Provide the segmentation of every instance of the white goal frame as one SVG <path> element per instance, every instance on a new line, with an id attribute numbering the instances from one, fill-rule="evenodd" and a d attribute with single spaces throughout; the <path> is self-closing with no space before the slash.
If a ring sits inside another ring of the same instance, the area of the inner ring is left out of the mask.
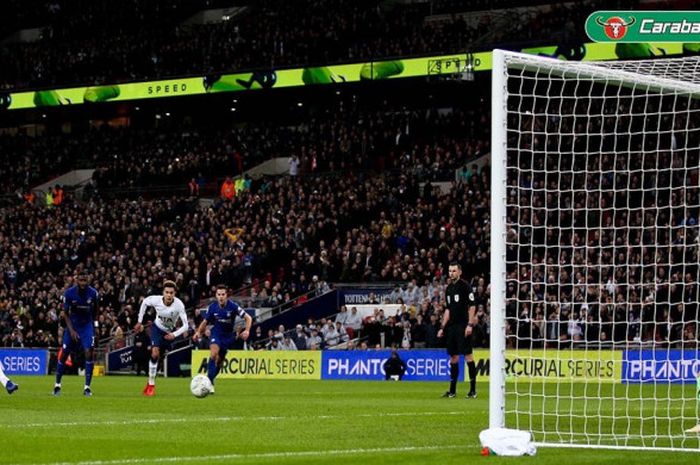
<path id="1" fill-rule="evenodd" d="M 695 80 L 674 79 L 628 71 L 629 67 L 591 63 L 558 61 L 554 59 L 494 49 L 493 56 L 492 87 L 491 166 L 491 259 L 490 263 L 491 277 L 490 303 L 489 428 L 509 427 L 506 423 L 506 383 L 511 381 L 506 378 L 506 308 L 507 266 L 506 259 L 507 239 L 508 133 L 508 71 L 514 69 L 525 72 L 546 69 L 546 73 L 562 78 L 578 78 L 595 79 L 625 87 L 650 89 L 679 92 L 700 99 L 700 72 Z M 700 448 L 664 447 L 566 442 L 555 442 L 545 441 L 536 444 L 548 447 L 576 447 L 587 448 L 700 452 Z M 700 434 L 696 442 L 700 444 Z"/>

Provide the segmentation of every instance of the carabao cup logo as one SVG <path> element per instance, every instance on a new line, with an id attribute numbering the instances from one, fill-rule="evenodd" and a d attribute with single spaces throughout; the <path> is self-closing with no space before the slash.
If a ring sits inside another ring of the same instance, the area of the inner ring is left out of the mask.
<path id="1" fill-rule="evenodd" d="M 604 31 L 607 37 L 613 40 L 620 40 L 625 36 L 629 27 L 635 23 L 635 17 L 629 17 L 629 21 L 625 22 L 621 17 L 611 17 L 604 21 L 599 17 L 596 18 L 596 23 L 604 28 Z"/>

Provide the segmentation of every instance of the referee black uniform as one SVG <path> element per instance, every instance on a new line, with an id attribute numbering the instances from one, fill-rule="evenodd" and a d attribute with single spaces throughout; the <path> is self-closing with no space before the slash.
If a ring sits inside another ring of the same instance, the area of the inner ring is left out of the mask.
<path id="1" fill-rule="evenodd" d="M 463 355 L 472 354 L 471 337 L 465 337 L 466 328 L 469 323 L 469 316 L 468 311 L 470 307 L 475 305 L 475 298 L 470 286 L 464 280 L 460 279 L 455 282 L 448 285 L 445 292 L 446 296 L 447 307 L 450 311 L 449 320 L 445 329 L 445 333 L 447 346 L 447 351 L 449 355 Z"/>
<path id="2" fill-rule="evenodd" d="M 466 329 L 469 324 L 469 308 L 475 305 L 475 298 L 470 285 L 462 279 L 458 279 L 448 285 L 445 292 L 446 301 L 449 312 L 449 318 L 444 329 L 447 351 L 451 357 L 462 355 L 472 355 L 471 336 L 466 336 Z M 454 363 L 450 362 L 450 389 L 443 397 L 456 397 L 456 386 L 459 375 L 459 362 Z M 467 397 L 476 397 L 476 369 L 473 360 L 467 362 L 469 370 L 470 383 L 471 387 Z"/>

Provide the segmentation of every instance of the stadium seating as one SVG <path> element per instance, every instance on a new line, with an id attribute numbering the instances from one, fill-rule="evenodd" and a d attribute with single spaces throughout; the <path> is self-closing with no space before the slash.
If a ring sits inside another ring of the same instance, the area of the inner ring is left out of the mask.
<path id="1" fill-rule="evenodd" d="M 96 168 L 94 176 L 95 187 L 99 192 L 151 191 L 157 188 L 187 192 L 187 182 L 194 178 L 209 189 L 207 193 L 218 192 L 218 183 L 227 175 L 235 175 L 275 156 L 296 153 L 301 157 L 303 173 L 335 171 L 345 169 L 400 170 L 411 173 L 422 180 L 442 181 L 454 179 L 455 170 L 467 162 L 487 153 L 488 144 L 484 126 L 473 124 L 465 128 L 462 120 L 477 120 L 479 110 L 475 108 L 458 108 L 455 112 L 434 116 L 427 110 L 357 112 L 306 118 L 289 126 L 281 127 L 276 123 L 228 124 L 217 128 L 185 127 L 138 129 L 115 129 L 105 126 L 98 130 L 53 136 L 38 137 L 23 135 L 0 136 L 0 155 L 5 160 L 0 166 L 0 176 L 8 180 L 0 189 L 0 193 L 5 194 L 29 189 L 71 169 Z"/>
<path id="2" fill-rule="evenodd" d="M 384 3 L 373 0 L 345 0 L 332 2 L 334 8 L 327 8 L 329 1 L 309 0 L 294 2 L 271 0 L 256 2 L 230 21 L 204 25 L 180 24 L 198 9 L 220 6 L 226 3 L 198 0 L 171 2 L 147 2 L 60 2 L 52 3 L 32 2 L 34 9 L 22 9 L 17 23 L 4 21 L 5 33 L 10 33 L 9 24 L 42 27 L 42 40 L 31 43 L 8 43 L 0 46 L 0 89 L 57 85 L 99 84 L 247 69 L 312 65 L 416 55 L 456 53 L 514 42 L 537 44 L 587 40 L 580 27 L 568 28 L 596 9 L 598 2 L 555 8 L 547 13 L 533 8 L 514 25 L 511 17 L 508 29 L 492 27 L 505 12 L 495 15 L 487 11 L 476 21 L 467 21 L 461 16 L 441 13 L 484 9 L 487 2 L 456 1 L 397 5 L 387 9 Z M 503 1 L 489 7 L 531 6 L 539 2 Z"/>

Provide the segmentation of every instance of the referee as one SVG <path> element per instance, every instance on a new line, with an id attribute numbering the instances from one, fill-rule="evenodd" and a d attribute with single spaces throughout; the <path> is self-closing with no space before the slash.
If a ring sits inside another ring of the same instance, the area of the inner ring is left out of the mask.
<path id="1" fill-rule="evenodd" d="M 451 263 L 448 268 L 450 283 L 447 287 L 445 293 L 447 307 L 444 314 L 441 328 L 438 333 L 438 338 L 446 336 L 447 351 L 450 357 L 450 389 L 442 397 L 456 398 L 456 386 L 459 375 L 459 355 L 465 355 L 469 372 L 470 388 L 467 398 L 476 398 L 476 369 L 472 353 L 471 340 L 472 328 L 476 321 L 475 315 L 476 311 L 475 300 L 471 288 L 461 277 L 462 272 L 461 265 L 457 263 Z"/>

